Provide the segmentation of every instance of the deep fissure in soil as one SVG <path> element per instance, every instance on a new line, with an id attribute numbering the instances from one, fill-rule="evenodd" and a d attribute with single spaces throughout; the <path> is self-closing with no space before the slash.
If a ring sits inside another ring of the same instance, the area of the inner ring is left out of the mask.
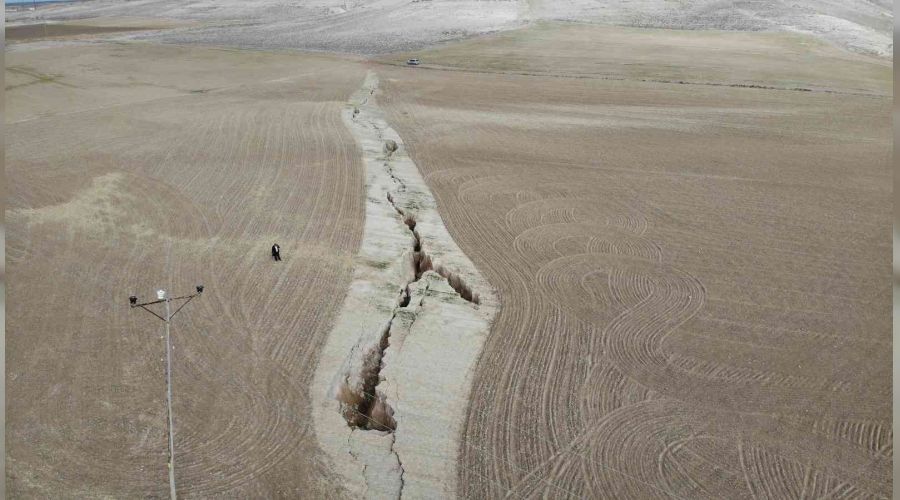
<path id="1" fill-rule="evenodd" d="M 479 304 L 479 297 L 465 282 L 459 275 L 439 265 L 435 266 L 431 258 L 424 250 L 421 237 L 416 228 L 417 223 L 414 214 L 409 213 L 398 206 L 392 194 L 388 191 L 387 199 L 409 230 L 413 237 L 412 252 L 413 279 L 404 286 L 400 293 L 397 304 L 390 319 L 380 333 L 378 344 L 370 349 L 364 359 L 360 375 L 362 386 L 358 388 L 351 387 L 348 375 L 338 391 L 337 399 L 342 403 L 342 413 L 349 426 L 359 429 L 392 432 L 396 429 L 397 423 L 393 416 L 393 410 L 386 400 L 386 396 L 376 389 L 382 380 L 381 372 L 384 367 L 384 359 L 385 353 L 390 344 L 391 329 L 399 309 L 409 306 L 411 299 L 410 285 L 421 279 L 425 272 L 434 271 L 445 279 L 450 286 L 454 290 L 465 300 L 475 304 Z M 397 148 L 396 143 L 386 143 L 385 152 L 389 157 Z M 391 177 L 401 190 L 405 190 L 405 185 L 389 170 Z"/>

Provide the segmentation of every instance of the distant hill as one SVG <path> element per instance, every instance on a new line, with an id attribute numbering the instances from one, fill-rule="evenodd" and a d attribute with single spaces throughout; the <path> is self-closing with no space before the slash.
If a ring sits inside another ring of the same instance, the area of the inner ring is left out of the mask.
<path id="1" fill-rule="evenodd" d="M 187 2 L 180 0 L 89 0 L 80 2 L 40 6 L 37 12 L 10 12 L 7 19 L 16 23 L 37 19 L 62 20 L 103 16 L 156 17 L 200 21 L 202 25 L 147 36 L 166 41 L 240 46 L 251 48 L 288 48 L 370 54 L 413 49 L 441 42 L 499 30 L 512 29 L 537 20 L 558 20 L 641 27 L 759 31 L 790 31 L 808 33 L 851 50 L 892 58 L 892 4 L 886 0 L 482 0 L 379 0 L 368 2 L 360 0 L 245 0 L 230 0 Z"/>

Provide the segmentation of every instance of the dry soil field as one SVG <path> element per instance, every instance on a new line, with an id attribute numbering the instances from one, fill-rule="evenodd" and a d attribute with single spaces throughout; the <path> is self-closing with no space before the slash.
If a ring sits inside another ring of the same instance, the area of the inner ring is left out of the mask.
<path id="1" fill-rule="evenodd" d="M 479 362 L 459 462 L 459 491 L 468 498 L 535 497 L 670 498 L 885 498 L 891 494 L 890 223 L 890 61 L 860 58 L 796 36 L 620 30 L 577 26 L 540 26 L 535 33 L 516 32 L 419 53 L 423 68 L 379 67 L 385 91 L 381 103 L 433 191 L 451 234 L 501 295 L 501 309 Z M 405 55 L 382 60 L 389 65 L 401 62 Z M 812 91 L 746 88 L 753 85 Z"/>
<path id="2" fill-rule="evenodd" d="M 203 282 L 207 292 L 177 315 L 173 326 L 177 480 L 181 496 L 262 498 L 336 495 L 341 486 L 318 462 L 309 417 L 308 388 L 323 339 L 349 283 L 351 259 L 362 236 L 364 191 L 358 152 L 338 112 L 366 74 L 357 64 L 319 57 L 141 45 L 77 45 L 7 53 L 7 176 L 11 183 L 7 239 L 9 260 L 7 370 L 7 470 L 10 498 L 126 498 L 167 496 L 163 322 L 126 304 L 130 292 L 148 299 L 159 286 L 184 294 Z M 283 247 L 284 261 L 272 263 L 268 246 L 277 241 Z"/>
<path id="3" fill-rule="evenodd" d="M 443 221 L 453 239 L 499 295 L 499 308 L 474 369 L 456 377 L 472 384 L 469 402 L 447 401 L 461 415 L 454 492 L 462 498 L 885 498 L 891 495 L 890 179 L 890 61 L 847 52 L 797 34 L 658 31 L 547 23 L 428 50 L 366 61 L 345 57 L 92 40 L 19 44 L 6 51 L 7 209 L 7 480 L 13 498 L 111 498 L 167 496 L 164 358 L 161 321 L 126 305 L 131 292 L 147 298 L 160 286 L 181 294 L 201 282 L 208 290 L 175 318 L 175 449 L 179 495 L 188 498 L 328 498 L 373 491 L 366 473 L 340 463 L 363 448 L 327 454 L 313 418 L 313 399 L 325 399 L 316 370 L 360 260 L 371 201 L 369 164 L 384 165 L 397 187 L 402 168 L 417 167 L 441 214 L 411 225 L 396 198 L 378 199 L 404 231 L 406 250 L 430 250 L 427 230 Z M 427 472 L 431 462 L 404 463 L 404 419 L 398 409 L 397 434 L 385 437 L 397 467 Z M 378 75 L 372 104 L 347 105 L 370 69 Z M 395 161 L 379 143 L 395 131 L 403 141 Z M 435 313 L 435 335 L 458 334 L 459 326 Z M 395 408 L 428 415 L 399 395 Z M 229 41 L 263 36 L 254 24 Z M 270 261 L 269 245 L 282 245 L 284 262 Z M 336 18 L 356 28 L 366 12 Z M 402 65 L 413 54 L 424 61 L 417 69 Z M 377 441 L 360 426 L 352 439 Z M 454 355 L 425 353 L 452 365 Z M 376 359 L 395 359 L 387 344 Z M 418 338 L 405 352 L 429 347 Z M 372 135 L 363 151 L 355 140 Z M 415 432 L 430 434 L 427 419 Z"/>

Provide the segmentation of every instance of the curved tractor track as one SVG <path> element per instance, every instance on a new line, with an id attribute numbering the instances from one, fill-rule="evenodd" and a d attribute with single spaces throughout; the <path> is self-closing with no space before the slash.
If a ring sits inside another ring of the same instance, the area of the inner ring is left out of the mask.
<path id="1" fill-rule="evenodd" d="M 158 286 L 185 293 L 201 282 L 207 291 L 178 314 L 173 323 L 174 362 L 175 474 L 180 498 L 240 497 L 257 498 L 339 495 L 341 487 L 321 461 L 312 429 L 308 392 L 318 353 L 351 278 L 352 260 L 362 236 L 364 181 L 359 154 L 340 117 L 343 104 L 365 74 L 357 65 L 320 58 L 172 47 L 99 44 L 91 47 L 51 48 L 13 54 L 8 61 L 60 75 L 73 86 L 34 85 L 7 92 L 21 121 L 8 127 L 7 173 L 12 185 L 8 235 L 10 267 L 7 386 L 13 405 L 7 415 L 8 483 L 12 497 L 134 497 L 167 495 L 164 356 L 161 323 L 126 304 L 130 292 L 149 297 Z M 29 99 L 45 96 L 65 102 L 72 92 L 76 98 L 52 116 L 25 115 Z M 268 247 L 279 242 L 285 260 L 273 263 Z M 78 95 L 105 96 L 109 103 L 84 102 Z M 124 71 L 118 64 L 142 66 Z M 136 81 L 116 81 L 130 74 Z"/>
<path id="2" fill-rule="evenodd" d="M 890 496 L 892 453 L 890 359 L 889 217 L 889 132 L 885 98 L 734 88 L 689 88 L 685 85 L 498 74 L 478 57 L 483 43 L 475 41 L 452 49 L 456 71 L 431 71 L 427 64 L 441 65 L 444 48 L 421 54 L 424 68 L 384 70 L 382 105 L 435 196 L 450 233 L 499 292 L 502 305 L 478 364 L 459 461 L 459 494 L 465 498 L 884 498 Z M 515 72 L 519 54 L 528 65 L 528 51 L 512 43 L 502 71 Z M 552 74 L 554 59 L 547 56 L 542 72 Z M 584 53 L 581 68 L 590 68 L 592 54 Z M 820 121 L 823 108 L 832 110 L 827 123 Z"/>

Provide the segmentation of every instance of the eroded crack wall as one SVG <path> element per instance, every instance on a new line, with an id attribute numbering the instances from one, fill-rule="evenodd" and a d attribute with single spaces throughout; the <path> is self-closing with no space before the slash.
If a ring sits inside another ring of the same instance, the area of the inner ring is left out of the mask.
<path id="1" fill-rule="evenodd" d="M 316 435 L 336 472 L 342 475 L 351 494 L 372 498 L 454 497 L 456 490 L 456 461 L 474 365 L 497 309 L 496 294 L 450 237 L 436 209 L 436 203 L 396 132 L 386 124 L 376 103 L 378 79 L 371 71 L 361 89 L 350 99 L 342 118 L 363 152 L 367 178 L 366 220 L 363 241 L 354 270 L 354 279 L 320 359 L 312 389 Z"/>

